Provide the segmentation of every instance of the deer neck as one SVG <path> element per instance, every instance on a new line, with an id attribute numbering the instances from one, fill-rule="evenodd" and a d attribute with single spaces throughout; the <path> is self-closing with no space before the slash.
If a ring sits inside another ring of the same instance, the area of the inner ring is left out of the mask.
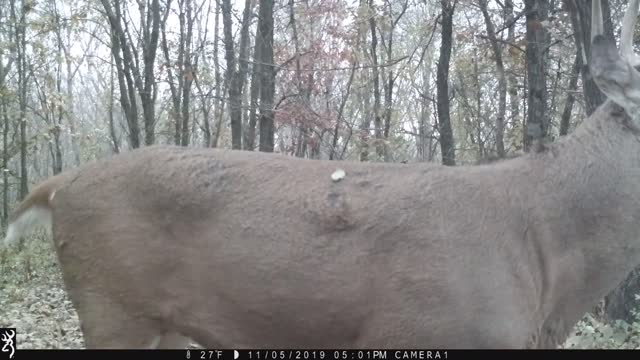
<path id="1" fill-rule="evenodd" d="M 538 155 L 547 161 L 541 162 L 543 178 L 537 192 L 539 198 L 536 221 L 539 225 L 540 235 L 535 241 L 540 241 L 546 257 L 544 274 L 547 278 L 542 292 L 546 318 L 543 322 L 541 340 L 545 345 L 554 344 L 571 330 L 574 324 L 587 312 L 593 310 L 580 305 L 587 303 L 594 305 L 619 284 L 640 262 L 640 155 L 640 138 L 629 117 L 613 102 L 607 101 L 569 137 L 551 147 L 544 153 Z"/>

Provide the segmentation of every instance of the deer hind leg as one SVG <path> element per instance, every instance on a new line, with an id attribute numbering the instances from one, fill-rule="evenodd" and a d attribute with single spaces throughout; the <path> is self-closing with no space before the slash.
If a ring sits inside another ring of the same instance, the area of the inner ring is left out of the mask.
<path id="1" fill-rule="evenodd" d="M 176 332 L 171 332 L 163 334 L 156 348 L 159 349 L 186 349 L 192 343 L 191 339 L 180 334 Z"/>
<path id="2" fill-rule="evenodd" d="M 133 314 L 118 303 L 109 301 L 104 297 L 100 298 L 96 296 L 89 300 L 85 298 L 78 307 L 78 314 L 86 348 L 91 349 L 153 349 L 170 346 L 175 347 L 184 343 L 179 343 L 180 334 L 166 333 L 158 320 L 151 319 L 140 313 Z"/>
<path id="3" fill-rule="evenodd" d="M 155 337 L 152 341 L 147 348 L 152 349 L 187 349 L 191 343 L 191 339 L 180 334 L 175 332 L 169 332 Z"/>

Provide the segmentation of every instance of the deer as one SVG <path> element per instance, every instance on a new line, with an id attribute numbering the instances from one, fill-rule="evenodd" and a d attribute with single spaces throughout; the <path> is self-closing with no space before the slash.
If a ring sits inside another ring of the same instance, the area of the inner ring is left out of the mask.
<path id="1" fill-rule="evenodd" d="M 607 100 L 566 137 L 519 157 L 485 165 L 449 167 L 436 164 L 402 164 L 300 159 L 271 153 L 161 145 L 147 146 L 83 164 L 42 181 L 12 212 L 4 243 L 12 244 L 40 226 L 49 230 L 67 291 L 78 314 L 86 348 L 183 348 L 192 341 L 206 348 L 500 348 L 558 348 L 574 325 L 640 262 L 640 76 L 631 42 L 640 0 L 632 0 L 624 17 L 620 50 L 604 35 L 599 1 L 593 1 L 593 20 L 591 73 Z"/>

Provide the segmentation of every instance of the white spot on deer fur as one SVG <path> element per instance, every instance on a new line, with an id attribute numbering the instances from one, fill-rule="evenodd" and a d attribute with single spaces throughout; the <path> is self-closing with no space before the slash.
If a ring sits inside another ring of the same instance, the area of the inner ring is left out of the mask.
<path id="1" fill-rule="evenodd" d="M 38 227 L 43 227 L 47 232 L 51 232 L 51 213 L 49 209 L 38 207 L 31 207 L 23 213 L 8 226 L 7 232 L 4 241 L 5 245 L 7 246 L 16 242 L 19 238 L 27 235 Z"/>
<path id="2" fill-rule="evenodd" d="M 55 191 L 52 191 L 51 194 L 50 194 L 48 199 L 50 203 L 52 201 L 56 193 Z"/>
<path id="3" fill-rule="evenodd" d="M 342 180 L 346 175 L 345 171 L 341 169 L 338 169 L 332 173 L 331 178 L 332 180 L 336 182 Z"/>

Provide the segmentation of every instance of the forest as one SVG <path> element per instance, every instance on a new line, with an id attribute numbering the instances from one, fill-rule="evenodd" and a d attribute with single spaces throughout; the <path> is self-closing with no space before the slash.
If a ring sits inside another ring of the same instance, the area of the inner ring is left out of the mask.
<path id="1" fill-rule="evenodd" d="M 319 160 L 406 163 L 431 163 L 447 166 L 473 166 L 516 157 L 567 136 L 607 99 L 594 82 L 588 66 L 590 59 L 591 1 L 573 0 L 45 0 L 0 0 L 0 110 L 2 186 L 1 226 L 4 232 L 11 210 L 39 181 L 85 163 L 156 144 L 272 152 L 286 156 Z M 42 239 L 21 244 L 21 252 L 0 252 L 0 325 L 22 328 L 20 343 L 23 348 L 82 348 L 81 336 L 71 303 L 67 300 L 50 243 Z M 640 348 L 640 267 L 583 319 L 564 347 L 599 348 Z M 603 0 L 604 33 L 618 40 L 627 0 Z"/>

